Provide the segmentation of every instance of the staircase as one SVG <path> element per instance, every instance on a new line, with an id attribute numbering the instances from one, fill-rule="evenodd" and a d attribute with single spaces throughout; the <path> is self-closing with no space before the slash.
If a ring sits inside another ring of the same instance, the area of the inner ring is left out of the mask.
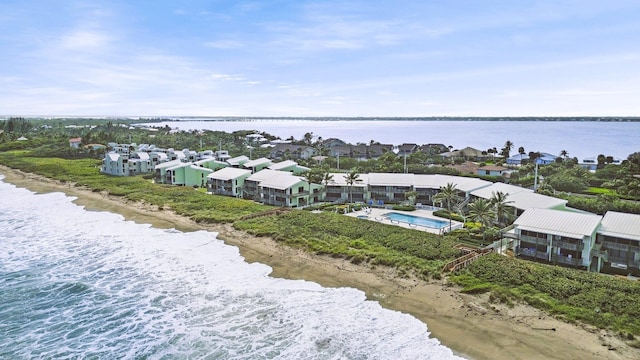
<path id="1" fill-rule="evenodd" d="M 464 268 L 476 260 L 493 252 L 493 248 L 483 249 L 473 249 L 460 244 L 455 246 L 462 250 L 466 254 L 450 262 L 445 265 L 442 270 L 443 273 L 448 272 L 454 272 Z"/>

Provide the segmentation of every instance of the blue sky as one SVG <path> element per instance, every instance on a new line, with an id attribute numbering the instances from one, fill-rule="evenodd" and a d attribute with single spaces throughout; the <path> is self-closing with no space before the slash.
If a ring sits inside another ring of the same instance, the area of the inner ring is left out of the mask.
<path id="1" fill-rule="evenodd" d="M 640 0 L 564 0 L 542 1 L 473 0 L 371 1 L 149 1 L 0 0 L 0 115 L 207 116 L 640 116 Z"/>

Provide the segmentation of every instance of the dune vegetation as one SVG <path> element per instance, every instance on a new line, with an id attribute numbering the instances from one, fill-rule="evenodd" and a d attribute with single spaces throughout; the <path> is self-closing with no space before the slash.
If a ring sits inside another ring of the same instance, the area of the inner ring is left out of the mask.
<path id="1" fill-rule="evenodd" d="M 264 216 L 250 216 L 275 209 L 252 201 L 208 194 L 195 188 L 155 184 L 142 176 L 120 177 L 103 175 L 99 171 L 100 161 L 93 159 L 69 159 L 33 157 L 27 150 L 0 152 L 0 164 L 82 187 L 88 190 L 121 197 L 126 201 L 139 201 L 172 211 L 201 223 L 232 223 L 235 228 L 259 236 L 269 236 L 281 243 L 313 253 L 344 258 L 356 263 L 368 266 L 388 266 L 397 268 L 401 276 L 417 276 L 424 279 L 441 278 L 441 270 L 444 264 L 461 254 L 454 246 L 458 242 L 454 233 L 444 236 L 367 221 L 330 212 L 292 211 L 275 213 Z M 639 344 L 635 337 L 640 335 L 640 283 L 617 277 L 519 260 L 491 254 L 480 259 L 466 269 L 450 276 L 451 283 L 459 284 L 466 293 L 490 293 L 491 301 L 508 303 L 525 302 L 567 321 L 585 323 L 599 328 L 614 330 L 634 344 Z"/>

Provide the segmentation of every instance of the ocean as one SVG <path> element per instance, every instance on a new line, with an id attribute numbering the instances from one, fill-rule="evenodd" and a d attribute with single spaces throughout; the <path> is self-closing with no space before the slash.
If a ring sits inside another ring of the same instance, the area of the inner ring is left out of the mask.
<path id="1" fill-rule="evenodd" d="M 326 288 L 308 281 L 280 279 L 269 276 L 271 269 L 265 265 L 245 262 L 236 247 L 226 245 L 211 232 L 185 232 L 155 228 L 125 220 L 122 216 L 106 212 L 88 211 L 72 202 L 74 198 L 59 193 L 37 194 L 4 182 L 0 176 L 0 329 L 0 359 L 459 359 L 436 339 L 429 337 L 428 325 L 407 314 L 382 308 L 379 303 L 367 300 L 363 292 L 353 288 Z"/>
<path id="2" fill-rule="evenodd" d="M 415 143 L 419 145 L 431 143 L 438 143 L 458 149 L 470 146 L 480 150 L 496 147 L 499 152 L 507 140 L 515 144 L 511 154 L 517 154 L 519 147 L 523 147 L 526 153 L 536 151 L 559 155 L 562 150 L 568 151 L 570 157 L 576 157 L 580 160 L 589 157 L 596 157 L 601 154 L 625 160 L 631 153 L 640 152 L 640 121 L 544 121 L 540 120 L 502 121 L 476 120 L 472 121 L 452 120 L 384 120 L 362 119 L 330 120 L 302 119 L 254 119 L 246 121 L 223 121 L 219 120 L 195 121 L 190 119 L 149 124 L 153 126 L 167 126 L 183 130 L 203 129 L 230 132 L 241 130 L 252 130 L 263 131 L 285 139 L 292 136 L 296 139 L 302 139 L 305 133 L 310 132 L 316 137 L 329 138 L 339 138 L 349 143 L 368 143 L 372 140 L 387 144 L 399 145 L 405 143 Z M 214 148 L 219 144 L 207 144 Z"/>

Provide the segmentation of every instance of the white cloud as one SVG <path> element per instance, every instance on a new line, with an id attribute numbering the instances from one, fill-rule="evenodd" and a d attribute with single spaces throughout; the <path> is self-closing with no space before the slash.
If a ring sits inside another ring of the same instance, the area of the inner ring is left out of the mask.
<path id="1" fill-rule="evenodd" d="M 222 49 L 235 49 L 242 48 L 245 46 L 243 42 L 234 40 L 219 40 L 217 41 L 213 41 L 205 43 L 204 46 L 213 48 Z"/>
<path id="2" fill-rule="evenodd" d="M 60 46 L 65 50 L 101 49 L 105 47 L 112 39 L 106 34 L 95 31 L 85 30 L 78 30 L 60 37 Z"/>

